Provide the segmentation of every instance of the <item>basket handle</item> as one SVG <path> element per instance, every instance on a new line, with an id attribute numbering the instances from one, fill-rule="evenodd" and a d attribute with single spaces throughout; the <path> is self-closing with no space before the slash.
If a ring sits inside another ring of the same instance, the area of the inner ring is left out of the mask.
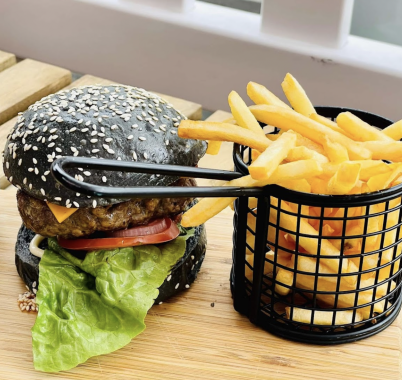
<path id="1" fill-rule="evenodd" d="M 157 174 L 177 176 L 189 178 L 202 178 L 220 180 L 230 180 L 242 177 L 244 175 L 238 172 L 173 165 L 166 165 L 127 161 L 121 161 L 106 159 L 97 159 L 81 157 L 63 157 L 54 161 L 51 167 L 51 172 L 56 181 L 65 187 L 73 191 L 97 197 L 110 198 L 159 198 L 182 197 L 221 197 L 258 196 L 263 194 L 263 188 L 236 187 L 220 186 L 201 187 L 157 186 L 121 187 L 96 185 L 80 181 L 68 174 L 65 170 L 67 168 L 77 168 L 94 169 L 112 171 L 119 171 L 136 173 Z"/>

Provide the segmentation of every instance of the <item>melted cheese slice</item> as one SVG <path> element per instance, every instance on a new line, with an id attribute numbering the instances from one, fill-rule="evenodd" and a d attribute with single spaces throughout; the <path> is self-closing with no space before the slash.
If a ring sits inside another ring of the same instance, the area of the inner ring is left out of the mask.
<path id="1" fill-rule="evenodd" d="M 68 208 L 58 205 L 47 202 L 47 204 L 49 208 L 59 223 L 61 223 L 78 210 L 78 208 Z"/>

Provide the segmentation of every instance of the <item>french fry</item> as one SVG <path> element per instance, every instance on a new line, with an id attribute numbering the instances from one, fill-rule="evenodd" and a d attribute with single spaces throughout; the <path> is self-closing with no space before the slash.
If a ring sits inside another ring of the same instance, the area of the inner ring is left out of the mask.
<path id="1" fill-rule="evenodd" d="M 319 251 L 321 256 L 339 256 L 340 252 L 326 239 L 322 239 L 320 243 L 320 249 L 319 246 L 318 231 L 311 226 L 304 218 L 300 218 L 299 223 L 296 217 L 285 213 L 281 213 L 280 220 L 280 225 L 290 231 L 297 232 L 297 227 L 299 224 L 299 233 L 303 236 L 299 236 L 299 243 L 310 255 L 317 255 Z M 356 266 L 346 258 L 336 259 L 338 258 L 325 259 L 323 258 L 321 263 L 337 273 L 339 269 L 340 263 L 339 261 L 342 260 L 342 273 L 347 273 L 356 272 L 357 270 Z M 284 200 L 281 204 L 281 209 L 291 213 L 292 211 L 290 207 Z M 271 211 L 272 216 L 276 219 L 276 209 Z M 346 276 L 346 281 L 354 281 L 357 279 L 347 278 Z M 289 236 L 294 240 L 294 236 L 289 232 Z M 275 205 L 275 200 L 271 202 Z M 305 235 L 309 236 L 311 237 L 306 237 Z"/>
<path id="2" fill-rule="evenodd" d="M 280 165 L 273 173 L 269 179 L 263 180 L 257 180 L 253 179 L 250 175 L 235 179 L 229 182 L 224 183 L 224 186 L 237 186 L 244 187 L 265 186 L 271 184 L 275 184 L 285 182 L 289 180 L 294 180 L 312 177 L 322 173 L 322 169 L 320 165 L 316 161 L 312 160 L 302 160 L 300 161 L 293 162 Z"/>
<path id="3" fill-rule="evenodd" d="M 246 187 L 263 186 L 274 183 L 280 183 L 292 179 L 292 180 L 301 179 L 319 174 L 323 171 L 322 170 L 319 164 L 313 160 L 303 160 L 281 165 L 277 168 L 269 179 L 260 181 L 253 179 L 250 175 L 243 177 L 224 183 L 223 186 L 235 186 Z M 203 198 L 195 205 L 183 214 L 181 223 L 183 227 L 193 227 L 204 223 L 230 205 L 236 198 Z"/>
<path id="4" fill-rule="evenodd" d="M 337 194 L 341 195 L 350 193 L 350 192 L 357 184 L 359 177 L 361 166 L 359 163 L 349 162 L 343 162 L 340 166 L 338 170 L 335 174 L 330 180 L 328 184 L 328 194 Z"/>
<path id="5" fill-rule="evenodd" d="M 327 157 L 321 154 L 314 150 L 308 148 L 304 146 L 298 146 L 290 150 L 286 158 L 286 161 L 290 162 L 294 161 L 310 159 L 313 159 L 320 163 L 328 163 L 329 161 Z"/>
<path id="6" fill-rule="evenodd" d="M 273 264 L 270 262 L 266 260 L 264 266 L 264 275 L 271 277 L 273 276 Z M 253 281 L 253 270 L 248 267 L 250 266 L 246 265 L 245 266 L 245 275 L 247 279 L 251 282 Z M 252 268 L 253 266 L 254 268 L 254 254 L 250 253 L 246 254 L 246 260 Z M 273 261 L 274 259 L 274 252 L 270 251 L 268 253 L 267 251 L 265 258 Z"/>
<path id="7" fill-rule="evenodd" d="M 249 201 L 248 206 L 250 209 L 254 209 L 257 208 L 258 199 L 256 198 L 249 198 Z"/>
<path id="8" fill-rule="evenodd" d="M 338 195 L 347 194 L 355 187 L 359 177 L 361 166 L 359 163 L 347 162 L 343 162 L 340 166 L 338 170 L 333 177 L 329 180 L 327 188 L 327 194 L 340 194 Z"/>
<path id="9" fill-rule="evenodd" d="M 372 155 L 370 151 L 360 144 L 350 139 L 344 135 L 333 130 L 315 121 L 292 110 L 281 107 L 262 105 L 257 105 L 248 107 L 257 119 L 262 122 L 279 128 L 285 130 L 292 130 L 301 134 L 319 144 L 321 144 L 325 137 L 328 136 L 333 142 L 337 142 L 343 145 L 348 151 L 350 159 L 354 160 L 363 159 L 370 159 Z"/>
<path id="10" fill-rule="evenodd" d="M 322 167 L 317 161 L 313 160 L 301 160 L 280 165 L 272 175 L 266 182 L 261 181 L 267 185 L 270 184 L 280 184 L 290 180 L 305 179 L 319 175 L 322 173 Z"/>
<path id="11" fill-rule="evenodd" d="M 237 122 L 235 118 L 233 117 L 231 117 L 223 121 L 223 123 L 229 123 L 227 124 L 237 125 Z"/>
<path id="12" fill-rule="evenodd" d="M 382 228 L 383 217 L 377 216 L 369 216 L 367 223 L 367 234 L 375 234 L 366 238 L 366 246 L 368 247 L 377 248 L 379 243 L 380 237 L 378 233 Z M 376 214 L 382 211 L 380 204 L 374 204 L 369 207 L 369 215 Z M 363 266 L 364 270 L 369 268 L 364 265 Z M 363 229 L 362 234 L 365 233 Z"/>
<path id="13" fill-rule="evenodd" d="M 321 165 L 323 169 L 323 173 L 318 177 L 321 179 L 328 180 L 332 178 L 339 169 L 340 167 L 340 163 L 336 163 L 328 162 L 330 163 L 325 163 Z M 359 161 L 352 161 L 355 162 L 361 162 Z"/>
<path id="14" fill-rule="evenodd" d="M 349 226 L 346 230 L 345 236 L 359 236 L 363 233 L 364 229 L 364 221 L 363 219 L 357 224 Z M 345 239 L 345 246 L 346 250 L 355 249 L 353 248 L 359 247 L 360 249 L 356 254 L 362 253 L 361 252 L 361 246 L 362 238 L 358 237 L 359 238 L 349 238 Z M 352 254 L 352 251 L 348 252 L 344 251 L 344 254 Z"/>
<path id="15" fill-rule="evenodd" d="M 295 146 L 297 137 L 291 132 L 286 132 L 276 141 L 271 144 L 264 152 L 260 154 L 256 160 L 249 166 L 249 172 L 253 179 L 257 179 L 261 180 L 269 178 L 279 165 L 286 157 L 291 149 Z"/>
<path id="16" fill-rule="evenodd" d="M 317 294 L 316 298 L 330 307 L 334 307 L 336 302 L 336 306 L 344 308 L 349 307 L 355 307 L 355 301 L 357 305 L 362 306 L 372 302 L 373 294 L 373 290 L 362 291 L 355 289 L 355 283 L 347 288 L 342 288 L 342 291 L 351 291 L 348 293 L 340 294 L 336 299 L 335 294 Z M 314 290 L 315 280 L 314 275 L 306 275 L 299 274 L 295 275 L 296 287 L 309 290 Z M 323 277 L 319 277 L 317 284 L 317 289 L 320 289 L 321 291 L 334 292 L 336 291 L 336 282 L 329 282 L 323 279 Z M 376 294 L 375 299 L 381 298 L 381 293 L 385 294 L 387 289 L 386 284 L 376 287 Z M 384 301 L 381 301 L 374 303 L 374 312 L 381 313 L 384 311 Z M 363 315 L 364 319 L 370 318 L 370 306 L 360 308 L 359 310 Z M 311 293 L 306 293 L 305 296 L 311 296 Z M 362 285 L 360 289 L 364 288 Z M 366 281 L 372 280 L 371 278 Z"/>
<path id="17" fill-rule="evenodd" d="M 357 160 L 350 163 L 359 163 L 361 166 L 361 170 L 359 175 L 359 179 L 363 181 L 367 181 L 373 176 L 377 174 L 385 173 L 393 171 L 393 166 L 386 163 L 380 160 Z M 340 167 L 340 163 L 334 163 L 331 162 L 322 164 L 323 172 L 318 178 L 325 179 L 329 179 L 338 171 Z M 367 189 L 367 193 L 371 190 Z"/>
<path id="18" fill-rule="evenodd" d="M 329 162 L 328 158 L 323 154 L 325 154 L 324 150 L 322 146 L 303 136 L 293 131 L 297 138 L 296 143 L 296 147 L 290 150 L 287 161 L 294 161 L 304 159 L 314 159 L 321 163 Z M 266 137 L 272 141 L 276 141 L 284 132 L 284 131 L 277 134 L 267 134 Z"/>
<path id="19" fill-rule="evenodd" d="M 397 198 L 390 201 L 388 206 L 389 211 L 395 209 L 395 210 L 387 213 L 386 229 L 391 229 L 385 233 L 384 240 L 384 247 L 387 247 L 393 244 L 397 241 L 397 233 L 398 229 L 395 228 L 398 224 L 401 213 L 401 209 L 400 198 Z M 382 253 L 381 262 L 383 264 L 390 262 L 392 260 L 394 252 L 394 247 L 388 249 Z"/>
<path id="20" fill-rule="evenodd" d="M 402 162 L 402 141 L 393 141 L 389 142 L 385 141 L 368 141 L 363 143 L 361 145 L 372 152 L 372 159 L 377 160 L 387 160 L 397 162 Z"/>
<path id="21" fill-rule="evenodd" d="M 313 106 L 302 87 L 299 83 L 292 75 L 288 73 L 285 77 L 284 81 L 282 83 L 282 88 L 287 98 L 293 109 L 303 115 L 308 117 L 312 114 L 316 112 Z"/>
<path id="22" fill-rule="evenodd" d="M 318 115 L 300 84 L 288 73 L 282 86 L 294 110 L 261 85 L 250 81 L 247 87 L 248 96 L 257 104 L 249 108 L 235 91 L 228 96 L 233 117 L 222 123 L 182 121 L 178 133 L 181 137 L 209 140 L 207 153 L 217 154 L 222 141 L 233 142 L 251 147 L 243 157 L 249 164 L 250 175 L 227 182 L 222 186 L 247 187 L 258 187 L 274 184 L 299 192 L 344 195 L 361 194 L 385 189 L 402 183 L 402 141 L 402 120 L 381 131 L 348 112 L 338 115 L 337 123 Z M 294 285 L 299 289 L 295 297 L 302 297 L 303 289 L 309 290 L 303 297 L 314 297 L 320 310 L 316 310 L 313 323 L 332 326 L 335 311 L 324 308 L 352 308 L 359 306 L 358 310 L 337 310 L 335 323 L 342 325 L 373 317 L 371 307 L 376 314 L 384 311 L 385 301 L 378 301 L 397 285 L 390 277 L 399 270 L 402 260 L 402 231 L 399 225 L 402 219 L 400 197 L 377 204 L 354 207 L 321 207 L 289 202 L 282 199 L 278 210 L 279 199 L 270 196 L 269 225 L 267 232 L 267 251 L 265 255 L 264 275 L 273 279 L 277 296 L 288 296 Z M 192 227 L 203 223 L 229 205 L 233 207 L 234 198 L 205 198 L 183 215 L 182 226 Z M 249 198 L 248 207 L 254 211 L 247 216 L 246 249 L 246 279 L 253 280 L 254 251 L 258 198 Z M 304 306 L 286 310 L 289 319 L 291 309 L 294 321 L 311 323 L 312 312 Z M 263 130 L 257 121 L 267 124 Z M 267 134 L 269 127 L 276 134 Z M 368 272 L 357 275 L 360 269 Z M 383 160 L 393 161 L 386 164 Z"/>
<path id="23" fill-rule="evenodd" d="M 361 169 L 359 178 L 363 181 L 367 181 L 372 177 L 378 174 L 389 173 L 392 171 L 392 166 L 380 160 L 364 160 L 360 161 L 355 161 L 360 163 L 361 165 Z"/>
<path id="24" fill-rule="evenodd" d="M 345 209 L 343 208 L 339 208 L 335 210 L 330 214 L 325 221 L 325 223 L 329 225 L 334 231 L 333 235 L 340 236 L 342 233 L 343 225 L 344 221 L 335 219 L 329 219 L 332 218 L 344 218 L 345 216 Z M 353 209 L 348 209 L 347 217 L 349 218 L 354 216 L 354 213 Z M 348 223 L 352 223 L 349 220 Z M 318 216 L 320 215 L 319 213 Z"/>
<path id="25" fill-rule="evenodd" d="M 300 211 L 300 215 L 304 217 L 305 216 L 309 217 L 310 216 L 309 211 L 310 206 L 301 204 L 300 205 L 296 203 L 288 202 L 287 203 L 292 210 L 295 214 L 299 214 Z"/>
<path id="26" fill-rule="evenodd" d="M 322 287 L 326 288 L 331 291 L 335 291 L 338 285 L 341 290 L 354 290 L 356 285 L 357 279 L 357 275 L 345 276 L 346 275 L 336 276 L 326 276 L 329 275 L 333 275 L 334 273 L 338 273 L 338 271 L 335 272 L 322 262 L 325 261 L 329 261 L 321 258 L 317 266 L 317 259 L 299 255 L 297 258 L 297 270 L 300 272 L 311 273 L 311 275 L 303 275 L 309 277 L 313 277 L 317 274 L 317 281 Z M 299 272 L 295 277 L 302 276 Z M 350 260 L 344 257 L 343 256 L 343 260 Z M 311 290 L 314 290 L 314 284 L 311 288 Z M 296 266 L 296 257 L 294 261 L 295 261 L 294 266 Z M 322 288 L 317 286 L 317 290 Z"/>
<path id="27" fill-rule="evenodd" d="M 339 143 L 333 142 L 326 136 L 325 137 L 323 142 L 323 146 L 327 156 L 331 162 L 336 163 L 341 163 L 347 161 L 349 161 L 349 157 L 347 149 Z"/>
<path id="28" fill-rule="evenodd" d="M 247 86 L 247 94 L 252 101 L 256 104 L 263 104 L 274 105 L 287 108 L 291 108 L 289 106 L 277 97 L 264 86 L 254 82 L 249 82 Z"/>
<path id="29" fill-rule="evenodd" d="M 212 155 L 216 155 L 219 153 L 222 143 L 222 141 L 214 141 L 210 140 L 209 142 L 208 140 L 208 145 L 207 149 L 206 154 Z M 236 120 L 232 118 L 231 118 L 224 120 L 223 123 L 233 124 L 234 125 L 236 124 Z"/>
<path id="30" fill-rule="evenodd" d="M 324 207 L 324 215 L 325 217 L 329 217 L 335 214 L 339 209 L 339 208 L 326 207 L 325 209 Z"/>
<path id="31" fill-rule="evenodd" d="M 391 125 L 382 130 L 382 133 L 386 135 L 394 140 L 398 141 L 399 140 L 402 138 L 402 120 L 397 121 L 399 122 L 394 123 Z"/>
<path id="32" fill-rule="evenodd" d="M 321 145 L 294 131 L 292 131 L 296 134 L 297 138 L 296 145 L 298 147 L 304 147 L 308 149 L 313 150 L 322 155 L 326 154 L 325 153 L 323 148 L 322 145 Z M 280 136 L 282 134 L 286 131 L 280 130 L 278 133 L 274 134 L 266 134 L 267 138 L 272 141 L 276 141 Z"/>
<path id="33" fill-rule="evenodd" d="M 206 154 L 213 155 L 217 155 L 219 152 L 221 147 L 222 141 L 208 141 L 208 146 L 206 152 Z"/>
<path id="34" fill-rule="evenodd" d="M 236 121 L 238 125 L 242 127 L 250 130 L 254 132 L 255 134 L 265 138 L 265 134 L 257 121 L 254 116 L 250 111 L 245 103 L 236 91 L 232 91 L 229 95 L 228 99 L 232 114 Z"/>
<path id="35" fill-rule="evenodd" d="M 357 275 L 344 276 L 344 274 L 340 276 L 333 276 L 335 272 L 322 263 L 323 258 L 321 258 L 318 267 L 317 264 L 317 259 L 299 255 L 297 258 L 297 271 L 308 273 L 308 275 L 305 275 L 314 279 L 314 275 L 318 273 L 318 282 L 322 284 L 324 288 L 329 291 L 334 291 L 339 286 L 340 290 L 348 291 L 349 290 L 356 291 L 356 285 Z M 361 279 L 359 289 L 365 289 L 374 285 L 375 278 L 370 278 L 366 279 Z M 381 296 L 386 293 L 386 287 L 380 285 L 377 288 L 376 295 Z M 310 282 L 312 283 L 307 287 L 314 291 L 314 282 Z M 365 290 L 362 292 L 367 292 L 372 295 L 372 292 Z M 303 276 L 302 274 L 298 273 L 297 276 Z M 318 291 L 321 288 L 317 286 Z M 295 266 L 296 264 L 296 257 L 295 259 Z M 352 281 L 349 280 L 351 277 Z"/>
<path id="36" fill-rule="evenodd" d="M 223 210 L 236 200 L 236 197 L 226 198 L 204 198 L 200 200 L 197 204 L 184 213 L 182 218 L 181 223 L 183 227 L 194 227 L 202 224 Z"/>
<path id="37" fill-rule="evenodd" d="M 398 244 L 398 245 L 388 249 L 382 254 L 381 261 L 381 265 L 390 264 L 379 270 L 379 281 L 382 281 L 394 274 L 399 270 L 401 262 L 402 244 Z M 389 209 L 397 208 L 390 213 L 387 219 L 387 228 L 395 226 L 398 221 L 400 217 L 399 213 L 400 211 L 400 207 L 399 198 L 390 201 Z M 386 233 L 384 241 L 384 247 L 388 246 L 396 241 L 396 237 L 399 242 L 402 238 L 402 230 L 400 230 L 398 235 L 396 227 Z M 396 258 L 396 260 L 393 264 L 389 263 Z"/>
<path id="38" fill-rule="evenodd" d="M 317 143 L 306 137 L 297 132 L 293 131 L 296 135 L 297 137 L 296 146 L 299 147 L 305 147 L 318 153 L 325 156 L 325 152 L 321 144 L 322 143 Z"/>
<path id="39" fill-rule="evenodd" d="M 355 246 L 353 246 L 349 248 L 344 249 L 343 254 L 346 255 L 357 255 L 361 253 L 362 246 L 361 245 L 361 241 L 357 241 Z"/>
<path id="40" fill-rule="evenodd" d="M 324 236 L 328 236 L 332 235 L 335 231 L 329 224 L 324 224 L 322 231 L 322 235 Z"/>
<path id="41" fill-rule="evenodd" d="M 253 162 L 259 157 L 261 153 L 257 150 L 253 149 L 251 150 L 251 154 L 252 162 Z"/>
<path id="42" fill-rule="evenodd" d="M 362 187 L 364 183 L 363 181 L 358 180 L 355 186 L 350 190 L 348 194 L 360 194 L 364 193 L 362 191 Z"/>
<path id="43" fill-rule="evenodd" d="M 276 273 L 275 282 L 275 292 L 281 295 L 285 296 L 289 294 L 291 290 L 290 288 L 293 284 L 294 279 L 294 275 L 293 271 L 294 263 L 293 258 L 280 262 L 280 257 L 278 254 L 278 262 L 285 266 L 286 266 L 290 269 L 288 270 L 279 266 Z"/>
<path id="44" fill-rule="evenodd" d="M 396 186 L 402 183 L 402 175 L 398 177 L 392 182 L 391 187 Z"/>
<path id="45" fill-rule="evenodd" d="M 378 129 L 361 120 L 361 119 L 349 112 L 344 112 L 339 114 L 336 120 L 339 127 L 341 128 L 350 135 L 357 141 L 394 141 L 393 139 L 383 133 Z"/>
<path id="46" fill-rule="evenodd" d="M 327 194 L 328 180 L 312 177 L 307 180 L 309 183 L 311 187 L 311 192 L 317 194 Z"/>
<path id="47" fill-rule="evenodd" d="M 286 318 L 299 322 L 308 324 L 312 323 L 318 325 L 332 326 L 334 317 L 335 315 L 335 325 L 345 325 L 362 321 L 363 317 L 362 313 L 358 310 L 355 314 L 353 310 L 334 311 L 314 310 L 314 313 L 312 310 L 299 308 L 295 307 L 285 307 L 286 314 Z"/>
<path id="48" fill-rule="evenodd" d="M 260 135 L 241 127 L 229 124 L 214 122 L 183 120 L 178 129 L 178 135 L 183 138 L 189 138 L 203 140 L 228 141 L 246 145 L 261 152 L 262 152 L 273 143 L 264 136 L 262 139 Z"/>
<path id="49" fill-rule="evenodd" d="M 370 191 L 377 191 L 388 188 L 394 180 L 400 176 L 402 172 L 402 165 L 396 165 L 398 166 L 393 166 L 393 170 L 392 171 L 379 174 L 372 176 L 367 182 L 368 188 L 369 186 Z"/>
<path id="50" fill-rule="evenodd" d="M 367 228 L 366 235 L 368 235 L 365 240 L 364 247 L 365 255 L 355 258 L 351 258 L 358 268 L 362 262 L 362 269 L 367 270 L 375 268 L 378 264 L 379 253 L 369 253 L 376 251 L 380 246 L 380 236 L 379 232 L 382 228 L 383 217 L 374 215 L 384 210 L 384 204 L 374 204 L 369 207 L 368 213 L 369 217 L 367 219 Z M 348 232 L 348 236 L 357 235 L 364 235 L 364 227 L 366 223 L 365 219 L 360 219 L 358 223 Z M 364 243 L 362 237 L 357 239 L 349 239 L 345 241 L 352 245 L 360 242 Z M 363 278 L 372 277 L 375 273 L 373 272 L 362 276 Z"/>
<path id="51" fill-rule="evenodd" d="M 345 131 L 337 125 L 337 123 L 323 116 L 319 115 L 316 113 L 312 113 L 309 117 L 313 120 L 322 124 L 330 128 L 335 131 L 345 135 L 345 136 L 350 137 L 347 133 L 346 131 Z"/>
<path id="52" fill-rule="evenodd" d="M 278 134 L 266 134 L 266 137 L 271 141 L 275 141 L 281 136 L 278 132 Z"/>
<path id="53" fill-rule="evenodd" d="M 245 265 L 245 276 L 251 283 L 253 280 L 253 270 L 247 265 Z M 252 268 L 253 266 L 254 255 L 250 252 L 248 251 L 246 255 L 246 261 Z"/>
<path id="54" fill-rule="evenodd" d="M 282 279 L 285 284 L 291 286 L 292 284 L 293 274 L 289 275 L 289 271 L 279 266 L 280 265 L 275 266 L 275 254 L 276 256 L 276 262 L 283 266 L 291 266 L 290 260 L 292 255 L 282 249 L 294 250 L 294 244 L 287 241 L 284 237 L 283 231 L 278 231 L 278 241 L 277 238 L 277 232 L 275 227 L 271 226 L 268 229 L 268 241 L 270 245 L 276 245 L 277 247 L 272 247 L 275 252 L 271 251 L 267 252 L 265 257 L 264 272 L 267 276 L 268 272 L 273 272 L 275 268 L 278 276 Z M 247 216 L 247 225 L 251 230 L 256 231 L 256 217 L 250 213 Z M 247 229 L 246 240 L 248 245 L 254 250 L 255 236 Z M 278 284 L 276 287 L 279 294 L 285 295 L 289 293 L 290 288 L 285 287 Z M 253 266 L 253 253 L 246 246 L 247 253 L 246 258 L 250 265 Z M 252 278 L 252 272 L 246 265 L 246 275 L 248 279 Z"/>
<path id="55" fill-rule="evenodd" d="M 311 192 L 311 186 L 308 181 L 304 178 L 296 180 L 292 179 L 291 179 L 283 181 L 279 184 L 281 186 L 295 191 L 309 193 Z"/>

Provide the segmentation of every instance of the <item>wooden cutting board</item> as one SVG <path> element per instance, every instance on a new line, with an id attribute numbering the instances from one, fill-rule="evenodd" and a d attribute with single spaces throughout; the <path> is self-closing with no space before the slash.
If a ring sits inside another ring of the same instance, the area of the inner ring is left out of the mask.
<path id="1" fill-rule="evenodd" d="M 71 371 L 55 374 L 37 373 L 33 368 L 30 330 L 37 314 L 21 312 L 17 306 L 17 296 L 26 290 L 17 274 L 14 263 L 14 248 L 17 232 L 21 222 L 16 206 L 15 189 L 9 186 L 6 191 L 0 191 L 0 313 L 2 320 L 0 324 L 0 380 L 44 380 L 57 379 L 96 380 L 100 379 L 113 380 L 139 379 L 148 380 L 194 380 L 309 379 L 377 379 L 388 380 L 401 379 L 402 325 L 401 315 L 388 329 L 376 336 L 353 344 L 324 347 L 307 345 L 285 341 L 270 334 L 251 324 L 248 319 L 233 310 L 229 284 L 233 227 L 232 212 L 227 209 L 207 223 L 208 243 L 207 256 L 197 280 L 188 290 L 164 303 L 151 309 L 146 319 L 147 329 L 127 346 L 111 354 L 93 358 Z M 16 63 L 14 55 L 0 52 L 0 125 L 0 151 L 4 143 L 4 139 L 14 122 L 11 118 L 18 112 L 24 110 L 34 101 L 69 84 L 71 74 L 66 70 L 29 60 Z M 231 144 L 224 143 L 218 156 L 207 156 L 200 161 L 200 166 L 221 168 L 230 170 L 233 166 L 231 158 Z M 197 119 L 201 117 L 201 106 L 188 101 L 161 95 L 190 118 Z M 71 86 L 101 83 L 107 84 L 111 81 L 87 75 Z M 211 120 L 219 121 L 231 116 L 220 111 L 211 116 Z M 0 169 L 0 189 L 8 185 Z M 204 185 L 210 185 L 211 181 L 199 181 Z"/>
<path id="2" fill-rule="evenodd" d="M 93 379 L 122 380 L 130 379 L 159 380 L 197 380 L 306 379 L 327 380 L 350 379 L 371 379 L 394 380 L 401 379 L 402 367 L 402 314 L 388 329 L 373 337 L 355 343 L 323 347 L 286 341 L 270 334 L 251 324 L 247 318 L 239 314 L 233 309 L 229 283 L 231 259 L 233 223 L 231 210 L 227 209 L 207 223 L 208 247 L 206 258 L 196 282 L 187 290 L 167 302 L 152 308 L 146 319 L 147 329 L 127 346 L 111 354 L 93 358 L 71 371 L 55 374 L 36 373 L 33 368 L 30 330 L 34 323 L 35 314 L 23 313 L 18 309 L 16 299 L 25 289 L 14 268 L 14 247 L 16 234 L 21 222 L 16 208 L 15 189 L 0 192 L 0 313 L 2 320 L 0 327 L 0 379 L 14 380 L 65 379 L 89 380 Z M 231 169 L 231 144 L 224 144 L 219 156 L 205 156 L 200 162 L 200 166 Z M 212 120 L 221 120 L 227 114 L 214 114 Z M 209 181 L 202 185 L 211 185 Z"/>
<path id="3" fill-rule="evenodd" d="M 49 94 L 57 91 L 71 83 L 71 74 L 68 70 L 33 60 L 26 59 L 9 68 L 0 73 L 0 124 L 4 123 L 15 116 L 20 112 L 25 110 L 30 105 L 36 101 Z"/>
<path id="4" fill-rule="evenodd" d="M 108 379 L 112 380 L 141 379 L 201 380 L 302 379 L 367 379 L 398 380 L 401 374 L 402 324 L 401 317 L 390 327 L 378 335 L 356 343 L 325 347 L 295 343 L 280 339 L 251 324 L 248 319 L 233 310 L 229 284 L 229 273 L 231 266 L 232 213 L 228 209 L 207 223 L 208 249 L 204 264 L 196 282 L 180 295 L 151 309 L 146 319 L 147 329 L 127 346 L 111 354 L 93 358 L 71 371 L 55 374 L 37 373 L 33 368 L 30 330 L 35 320 L 35 314 L 18 311 L 16 299 L 18 294 L 24 292 L 25 288 L 14 267 L 14 244 L 20 220 L 16 207 L 15 191 L 2 191 L 0 201 L 0 313 L 2 321 L 0 325 L 0 379 L 14 380 L 71 379 L 88 380 Z"/>
<path id="5" fill-rule="evenodd" d="M 4 51 L 0 51 L 0 71 L 2 71 L 10 67 L 16 63 L 16 58 L 14 54 L 5 52 Z"/>

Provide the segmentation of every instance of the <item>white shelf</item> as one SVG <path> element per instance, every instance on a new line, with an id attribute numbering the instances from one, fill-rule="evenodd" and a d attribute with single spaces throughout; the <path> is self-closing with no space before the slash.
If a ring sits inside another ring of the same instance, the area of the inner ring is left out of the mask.
<path id="1" fill-rule="evenodd" d="M 336 49 L 269 35 L 260 30 L 261 16 L 250 13 L 196 1 L 195 9 L 181 12 L 136 3 L 130 0 L 58 0 L 12 0 L 0 14 L 0 49 L 12 52 L 23 57 L 29 57 L 69 68 L 74 71 L 88 73 L 192 100 L 201 103 L 207 109 L 228 109 L 226 99 L 230 90 L 235 89 L 245 96 L 245 86 L 249 80 L 259 81 L 280 95 L 280 83 L 287 72 L 293 73 L 306 88 L 313 102 L 318 105 L 338 105 L 365 109 L 395 119 L 402 118 L 400 103 L 402 96 L 402 47 L 351 36 L 344 47 Z"/>

